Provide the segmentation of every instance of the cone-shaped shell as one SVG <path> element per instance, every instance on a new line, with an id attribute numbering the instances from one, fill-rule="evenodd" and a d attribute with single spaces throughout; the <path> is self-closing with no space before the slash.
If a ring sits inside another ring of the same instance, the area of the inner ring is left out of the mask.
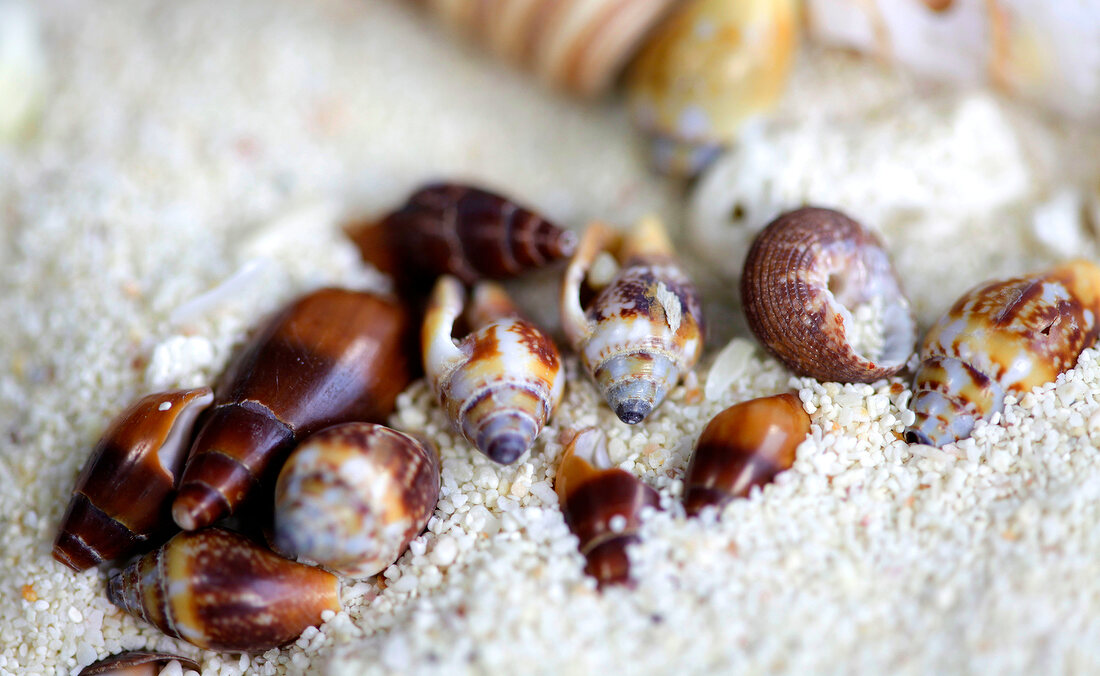
<path id="1" fill-rule="evenodd" d="M 1055 380 L 1059 374 L 1073 367 L 1083 349 L 1092 345 L 1100 332 L 1100 268 L 1090 262 L 1078 259 L 1041 273 L 983 284 L 965 293 L 929 331 L 920 350 L 921 362 L 914 379 L 914 396 L 911 406 L 917 418 L 905 434 L 909 442 L 941 446 L 969 436 L 976 422 L 1002 410 L 1005 393 L 1024 394 L 1036 386 Z"/>
<path id="2" fill-rule="evenodd" d="M 746 256 L 741 283 L 742 304 L 750 328 L 764 347 L 797 375 L 838 382 L 872 382 L 900 371 L 912 353 L 916 338 L 915 323 L 890 259 L 877 236 L 846 216 L 833 210 L 808 207 L 781 215 L 760 232 Z M 881 355 L 868 355 L 853 340 L 856 330 L 852 313 L 865 304 L 878 309 L 881 322 Z"/>
<path id="3" fill-rule="evenodd" d="M 655 219 L 644 219 L 632 232 L 621 238 L 605 225 L 595 224 L 589 227 L 567 269 L 562 291 L 561 306 L 563 329 L 585 367 L 620 420 L 629 424 L 639 423 L 662 401 L 667 393 L 696 362 L 701 352 L 704 325 L 698 291 L 676 261 L 662 225 Z M 601 290 L 585 309 L 581 304 L 581 287 L 590 268 L 600 252 L 615 248 L 621 266 L 611 283 Z"/>
<path id="4" fill-rule="evenodd" d="M 196 417 L 214 401 L 211 388 L 203 387 L 150 395 L 138 400 L 115 419 L 93 450 L 76 483 L 53 548 L 53 558 L 75 570 L 83 570 L 102 562 L 128 557 L 157 544 L 176 530 L 169 509 L 178 478 L 182 472 Z"/>
<path id="5" fill-rule="evenodd" d="M 736 498 L 747 496 L 753 486 L 763 486 L 772 481 L 776 475 L 794 465 L 796 448 L 810 432 L 810 420 L 797 396 L 787 393 L 779 395 L 754 399 L 736 404 L 720 412 L 705 427 L 697 443 L 686 473 L 684 502 L 687 513 L 693 516 L 706 506 L 721 507 Z"/>
<path id="6" fill-rule="evenodd" d="M 455 321 L 463 311 L 463 287 L 454 277 L 444 276 L 438 280 L 427 309 L 422 335 L 423 357 L 428 380 L 455 427 L 478 449 L 496 462 L 509 465 L 531 448 L 537 436 L 562 398 L 564 387 L 564 376 L 558 351 L 550 337 L 531 323 L 517 317 L 502 289 L 484 283 L 476 289 L 470 315 L 484 325 L 472 324 L 474 330 L 456 346 L 451 336 Z"/>
<path id="7" fill-rule="evenodd" d="M 129 651 L 104 658 L 85 667 L 79 672 L 77 676 L 157 676 L 170 661 L 178 661 L 183 670 L 201 671 L 200 665 L 192 659 L 167 653 L 140 651 Z"/>
<path id="8" fill-rule="evenodd" d="M 415 333 L 408 312 L 402 305 L 374 294 L 333 288 L 306 294 L 275 315 L 233 361 L 216 389 L 215 407 L 196 437 L 171 511 L 176 522 L 186 530 L 198 529 L 234 512 L 257 486 L 273 486 L 278 467 L 299 438 L 342 421 L 383 421 L 393 409 L 396 398 L 412 378 L 415 355 Z"/>
<path id="9" fill-rule="evenodd" d="M 159 549 L 142 557 L 108 581 L 108 596 L 112 603 L 129 613 L 153 624 L 166 634 L 187 641 L 204 649 L 234 651 L 264 651 L 294 641 L 307 627 L 320 625 L 323 610 L 340 611 L 339 582 L 335 576 L 319 569 L 287 560 L 235 533 L 213 528 L 199 531 L 180 533 Z"/>
<path id="10" fill-rule="evenodd" d="M 435 508 L 440 486 L 440 467 L 436 450 L 429 443 L 383 426 L 370 423 L 347 423 L 325 429 L 307 438 L 290 456 L 280 472 L 275 494 L 274 549 L 300 561 L 316 563 L 346 576 L 361 578 L 375 575 L 394 562 L 422 530 Z"/>

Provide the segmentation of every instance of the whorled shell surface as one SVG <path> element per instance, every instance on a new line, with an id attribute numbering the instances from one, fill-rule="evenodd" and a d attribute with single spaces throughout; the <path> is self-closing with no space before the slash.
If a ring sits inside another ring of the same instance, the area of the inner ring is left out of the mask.
<path id="1" fill-rule="evenodd" d="M 747 496 L 753 486 L 763 486 L 775 479 L 775 475 L 793 466 L 797 446 L 805 439 L 810 430 L 810 419 L 797 395 L 787 393 L 753 399 L 736 404 L 720 412 L 705 427 L 697 443 L 685 476 L 685 510 L 692 516 L 707 506 L 721 507 L 736 498 Z"/>
<path id="2" fill-rule="evenodd" d="M 307 627 L 320 625 L 322 611 L 340 611 L 339 582 L 335 576 L 319 569 L 285 559 L 237 534 L 214 527 L 200 531 L 179 533 L 160 548 L 143 556 L 109 580 L 107 590 L 110 601 L 121 609 L 154 625 L 166 634 L 189 642 L 204 649 L 232 651 L 263 651 L 294 641 Z"/>
<path id="3" fill-rule="evenodd" d="M 275 490 L 274 548 L 283 554 L 305 562 L 313 562 L 344 575 L 360 578 L 377 574 L 398 559 L 413 538 L 421 532 L 435 508 L 440 488 L 440 464 L 436 450 L 427 442 L 377 424 L 349 423 L 330 427 L 307 438 L 292 453 L 281 470 Z"/>
<path id="4" fill-rule="evenodd" d="M 620 420 L 629 424 L 639 423 L 663 400 L 667 393 L 698 360 L 702 348 L 704 324 L 698 291 L 676 261 L 662 225 L 654 219 L 646 219 L 621 239 L 608 227 L 597 223 L 589 227 L 567 269 L 561 297 L 562 324 L 567 337 L 580 356 L 583 364 Z M 610 248 L 620 239 L 616 254 L 622 266 L 611 282 L 601 290 L 585 309 L 581 304 L 581 287 L 592 264 L 601 252 Z"/>
<path id="5" fill-rule="evenodd" d="M 1100 331 L 1100 267 L 1086 260 L 1075 260 L 1033 275 L 986 283 L 966 292 L 926 334 L 920 353 L 921 363 L 914 377 L 914 396 L 911 406 L 917 418 L 905 435 L 909 442 L 941 446 L 969 436 L 976 422 L 1002 410 L 1006 393 L 1023 394 L 1038 385 L 1054 381 L 1060 373 L 1074 366 L 1082 350 L 1094 344 Z"/>
<path id="6" fill-rule="evenodd" d="M 170 661 L 178 661 L 183 670 L 201 671 L 200 665 L 192 659 L 176 655 L 165 653 L 142 651 L 130 651 L 110 656 L 84 667 L 76 676 L 157 676 Z"/>
<path id="7" fill-rule="evenodd" d="M 529 450 L 563 396 L 565 378 L 558 351 L 551 338 L 533 324 L 519 317 L 503 290 L 499 286 L 482 283 L 474 291 L 474 299 L 467 313 L 476 319 L 471 324 L 474 330 L 456 346 L 451 336 L 455 321 L 463 311 L 463 287 L 454 277 L 442 277 L 437 282 L 426 313 L 422 338 L 424 362 L 428 380 L 455 427 L 480 451 L 498 463 L 510 464 Z"/>
<path id="8" fill-rule="evenodd" d="M 75 570 L 84 570 L 103 561 L 124 558 L 156 544 L 157 538 L 166 538 L 175 529 L 169 507 L 190 446 L 192 429 L 199 414 L 215 399 L 209 387 L 193 389 L 154 394 L 142 398 L 117 416 L 94 448 L 77 480 L 53 547 L 53 558 Z"/>
<path id="9" fill-rule="evenodd" d="M 746 257 L 741 284 L 742 305 L 750 328 L 764 347 L 797 375 L 838 382 L 872 382 L 901 371 L 912 352 L 916 338 L 915 323 L 890 259 L 878 237 L 844 214 L 828 209 L 807 207 L 781 215 L 758 234 Z M 864 355 L 853 341 L 854 324 L 853 313 L 859 306 L 870 303 L 879 310 L 882 329 L 881 355 Z"/>

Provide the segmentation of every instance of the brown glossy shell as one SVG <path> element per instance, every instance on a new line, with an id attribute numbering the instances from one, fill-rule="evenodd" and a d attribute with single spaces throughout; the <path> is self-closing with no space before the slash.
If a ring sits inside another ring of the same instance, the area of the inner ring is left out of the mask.
<path id="1" fill-rule="evenodd" d="M 296 441 L 329 425 L 352 421 L 383 421 L 393 410 L 396 397 L 413 378 L 415 334 L 408 312 L 398 303 L 370 293 L 328 288 L 305 295 L 274 316 L 229 366 L 216 390 L 215 407 L 195 439 L 172 510 L 175 521 L 186 530 L 201 528 L 235 511 L 257 484 L 274 484 L 275 472 Z"/>
<path id="2" fill-rule="evenodd" d="M 440 467 L 437 451 L 430 443 L 373 423 L 349 423 L 330 427 L 311 436 L 296 448 L 281 470 L 275 492 L 274 549 L 290 557 L 319 564 L 344 575 L 361 578 L 377 574 L 398 559 L 413 538 L 423 530 L 436 505 L 440 486 Z"/>
<path id="3" fill-rule="evenodd" d="M 797 446 L 805 439 L 810 430 L 810 419 L 797 396 L 788 393 L 779 395 L 754 399 L 736 404 L 720 412 L 705 427 L 697 443 L 686 474 L 684 503 L 688 515 L 694 515 L 707 506 L 721 507 L 736 498 L 747 496 L 753 486 L 763 486 L 773 481 L 776 475 L 792 466 Z"/>
<path id="4" fill-rule="evenodd" d="M 192 428 L 199 413 L 208 407 L 213 400 L 211 388 L 205 387 L 149 395 L 132 404 L 113 421 L 93 450 L 77 480 L 53 547 L 53 558 L 75 570 L 84 570 L 106 560 L 125 558 L 157 544 L 176 530 L 168 509 L 190 445 Z"/>
<path id="5" fill-rule="evenodd" d="M 749 326 L 763 346 L 797 375 L 838 382 L 872 382 L 902 370 L 915 345 L 915 323 L 890 259 L 878 237 L 844 214 L 828 209 L 807 207 L 781 215 L 758 234 L 745 260 L 741 285 L 741 298 Z M 882 304 L 883 347 L 881 357 L 873 359 L 858 352 L 850 339 L 855 308 L 871 302 Z"/>
<path id="6" fill-rule="evenodd" d="M 656 491 L 631 474 L 619 468 L 599 469 L 582 456 L 605 456 L 603 433 L 594 427 L 579 431 L 566 449 L 555 479 L 555 487 L 566 523 L 579 540 L 579 548 L 587 561 L 585 572 L 595 578 L 600 586 L 611 584 L 632 584 L 626 547 L 638 541 L 637 532 L 640 525 L 640 513 L 644 507 L 658 508 L 659 497 Z M 622 517 L 622 528 L 614 528 L 612 522 L 615 517 Z"/>
<path id="7" fill-rule="evenodd" d="M 136 676 L 140 675 L 155 676 L 170 662 L 174 660 L 179 662 L 183 670 L 201 671 L 200 665 L 192 659 L 172 654 L 142 651 L 131 651 L 113 655 L 88 665 L 78 672 L 78 676 Z"/>
<path id="8" fill-rule="evenodd" d="M 513 277 L 571 255 L 575 245 L 575 234 L 552 223 L 533 211 L 507 198 L 479 188 L 459 184 L 441 183 L 426 186 L 413 194 L 404 206 L 377 223 L 355 225 L 349 228 L 349 235 L 366 261 L 394 276 L 403 288 L 429 288 L 437 275 L 452 274 L 468 285 L 482 278 L 502 279 Z"/>
<path id="9" fill-rule="evenodd" d="M 307 627 L 320 625 L 322 611 L 340 611 L 338 578 L 317 568 L 284 559 L 238 534 L 215 528 L 198 531 L 180 533 L 159 549 L 144 556 L 110 579 L 107 590 L 110 601 L 128 613 L 152 623 L 167 635 L 182 639 L 205 649 L 232 651 L 264 651 L 294 641 Z"/>
<path id="10" fill-rule="evenodd" d="M 917 418 L 906 434 L 907 441 L 938 446 L 968 437 L 976 422 L 1002 410 L 1006 393 L 1024 394 L 1034 387 L 1055 380 L 1059 374 L 1073 367 L 1082 351 L 1096 342 L 1100 329 L 1100 267 L 1086 260 L 1074 260 L 1050 270 L 1027 276 L 985 283 L 965 293 L 927 333 L 921 349 L 921 363 L 914 378 L 912 408 Z"/>

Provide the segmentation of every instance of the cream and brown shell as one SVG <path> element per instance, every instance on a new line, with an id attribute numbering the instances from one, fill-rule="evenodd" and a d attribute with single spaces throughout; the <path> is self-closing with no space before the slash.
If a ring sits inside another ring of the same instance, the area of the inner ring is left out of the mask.
<path id="1" fill-rule="evenodd" d="M 781 215 L 759 233 L 746 256 L 741 283 L 742 305 L 750 328 L 764 347 L 797 375 L 838 382 L 871 382 L 900 372 L 913 350 L 916 338 L 915 320 L 888 255 L 878 237 L 844 214 L 828 209 L 807 207 Z M 855 341 L 856 329 L 853 314 L 863 306 L 873 309 L 882 328 L 872 332 L 881 344 L 876 355 Z"/>
<path id="2" fill-rule="evenodd" d="M 129 651 L 110 656 L 95 662 L 81 669 L 77 676 L 156 676 L 162 672 L 163 668 L 173 661 L 177 661 L 183 670 L 201 671 L 201 666 L 192 659 L 172 654 L 146 651 Z"/>
<path id="3" fill-rule="evenodd" d="M 283 466 L 276 484 L 273 547 L 285 556 L 321 565 L 346 576 L 360 578 L 375 575 L 398 559 L 410 543 L 423 529 L 436 506 L 440 485 L 440 466 L 437 452 L 430 443 L 374 423 L 348 423 L 329 427 L 307 438 L 294 451 Z"/>
<path id="4" fill-rule="evenodd" d="M 1005 394 L 1025 394 L 1035 386 L 1054 381 L 1059 374 L 1073 367 L 1082 351 L 1093 344 L 1100 333 L 1100 267 L 1086 260 L 1075 260 L 1040 273 L 982 284 L 964 294 L 926 334 L 920 353 L 921 363 L 914 377 L 912 409 L 917 419 L 906 432 L 908 442 L 941 446 L 969 436 L 976 422 L 1003 410 Z"/>
<path id="5" fill-rule="evenodd" d="M 698 291 L 674 258 L 671 245 L 660 222 L 648 217 L 623 237 L 607 226 L 597 223 L 589 227 L 566 271 L 561 296 L 561 313 L 564 332 L 607 401 L 620 420 L 629 424 L 641 422 L 664 398 L 668 392 L 696 363 L 702 350 L 704 323 Z M 600 253 L 615 248 L 620 267 L 616 275 L 585 308 L 581 303 L 582 284 Z"/>

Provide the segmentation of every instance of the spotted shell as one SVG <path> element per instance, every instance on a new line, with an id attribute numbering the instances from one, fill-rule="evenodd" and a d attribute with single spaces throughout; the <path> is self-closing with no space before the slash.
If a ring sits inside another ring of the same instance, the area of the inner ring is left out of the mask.
<path id="1" fill-rule="evenodd" d="M 1059 374 L 1073 367 L 1082 351 L 1093 344 L 1100 333 L 1100 268 L 1090 262 L 1078 259 L 1029 276 L 989 282 L 966 292 L 926 334 L 920 353 L 921 363 L 914 377 L 914 396 L 911 406 L 917 417 L 905 434 L 908 442 L 940 446 L 968 437 L 977 422 L 1003 410 L 1005 394 L 1025 394 L 1035 386 L 1054 381 Z"/>
<path id="2" fill-rule="evenodd" d="M 442 277 L 438 281 L 429 302 L 423 327 L 422 341 L 424 362 L 428 380 L 456 429 L 480 451 L 498 463 L 509 464 L 528 451 L 562 398 L 565 380 L 558 351 L 550 337 L 532 323 L 520 318 L 504 291 L 498 286 L 484 282 L 474 289 L 470 310 L 472 332 L 457 345 L 451 337 L 455 322 L 464 309 L 463 288 L 454 277 Z"/>
<path id="3" fill-rule="evenodd" d="M 643 219 L 633 231 L 620 238 L 607 226 L 597 223 L 589 227 L 566 271 L 561 298 L 562 325 L 567 337 L 580 356 L 583 364 L 620 420 L 629 424 L 639 423 L 662 401 L 668 392 L 697 361 L 701 353 L 704 325 L 698 291 L 676 261 L 662 225 L 655 219 Z M 608 285 L 600 291 L 585 309 L 581 303 L 582 285 L 597 256 L 617 242 L 620 269 Z"/>
<path id="4" fill-rule="evenodd" d="M 373 423 L 348 423 L 327 428 L 307 438 L 290 456 L 281 471 L 275 488 L 274 549 L 289 557 L 321 565 L 346 576 L 361 578 L 375 575 L 398 559 L 410 543 L 423 529 L 436 506 L 440 484 L 440 465 L 437 451 L 430 443 Z"/>
<path id="5" fill-rule="evenodd" d="M 721 507 L 737 498 L 746 497 L 753 486 L 763 486 L 774 480 L 775 476 L 793 465 L 796 449 L 810 431 L 810 419 L 797 396 L 787 393 L 778 395 L 753 399 L 736 404 L 720 412 L 705 427 L 697 443 L 686 473 L 684 502 L 687 513 L 692 516 L 707 506 Z"/>
<path id="6" fill-rule="evenodd" d="M 176 529 L 168 510 L 188 452 L 192 429 L 199 414 L 211 404 L 214 398 L 210 387 L 153 394 L 136 401 L 115 419 L 94 448 L 77 481 L 54 544 L 53 558 L 75 570 L 84 570 L 101 562 L 124 558 L 154 546 L 168 537 Z"/>
<path id="7" fill-rule="evenodd" d="M 104 658 L 85 667 L 76 676 L 155 676 L 161 673 L 163 668 L 172 661 L 178 661 L 183 670 L 201 671 L 200 665 L 192 659 L 172 654 L 143 651 L 129 651 Z"/>
<path id="8" fill-rule="evenodd" d="M 319 625 L 324 610 L 339 612 L 339 580 L 331 574 L 316 568 L 287 560 L 237 534 L 216 527 L 178 534 L 160 548 L 141 557 L 108 581 L 109 600 L 128 613 L 152 623 L 167 635 L 185 640 L 204 649 L 232 651 L 263 651 L 294 641 L 307 627 Z"/>
<path id="9" fill-rule="evenodd" d="M 628 472 L 619 468 L 608 468 L 605 434 L 597 428 L 587 428 L 577 433 L 567 446 L 555 477 L 555 487 L 566 523 L 579 540 L 579 549 L 586 558 L 585 572 L 595 578 L 601 587 L 610 584 L 632 584 L 626 547 L 638 541 L 637 532 L 640 526 L 642 508 L 659 506 L 659 497 L 656 491 Z"/>
<path id="10" fill-rule="evenodd" d="M 912 353 L 916 338 L 915 322 L 890 259 L 878 237 L 840 212 L 808 206 L 779 216 L 756 237 L 747 255 L 741 282 L 742 305 L 750 328 L 764 347 L 797 375 L 838 382 L 872 382 L 900 371 Z M 882 325 L 872 333 L 881 348 L 873 351 L 856 339 L 854 314 L 863 306 L 874 311 Z"/>
<path id="11" fill-rule="evenodd" d="M 664 22 L 640 52 L 627 76 L 627 92 L 631 115 L 637 125 L 653 137 L 655 166 L 666 172 L 693 176 L 714 158 L 722 147 L 732 142 L 745 119 L 770 111 L 783 93 L 797 48 L 798 0 L 690 0 Z"/>

